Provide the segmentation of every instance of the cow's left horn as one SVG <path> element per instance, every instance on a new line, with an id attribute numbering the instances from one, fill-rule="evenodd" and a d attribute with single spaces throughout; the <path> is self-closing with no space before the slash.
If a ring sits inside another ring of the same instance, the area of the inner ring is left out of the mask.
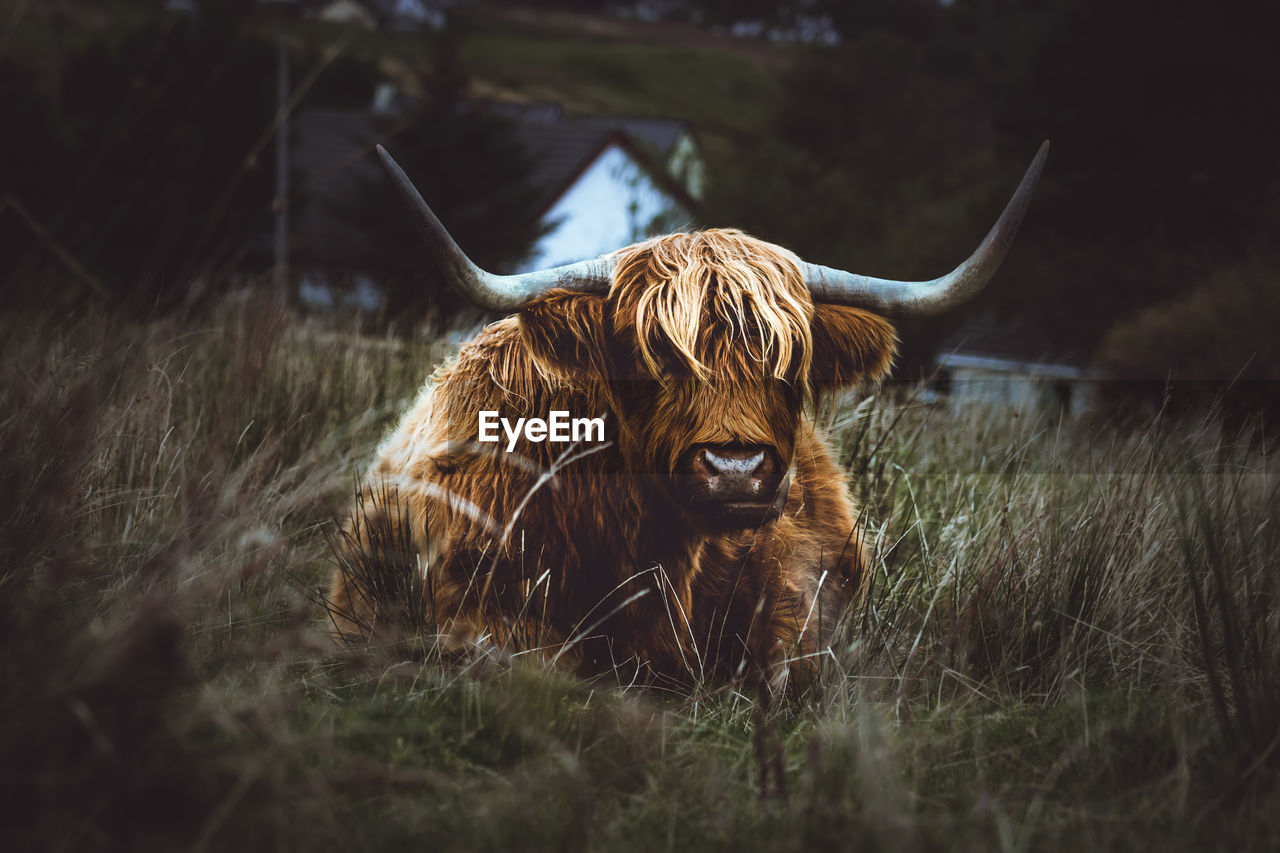
<path id="1" fill-rule="evenodd" d="M 412 212 L 431 256 L 450 283 L 475 305 L 497 312 L 510 312 L 518 310 L 540 295 L 554 288 L 563 288 L 585 292 L 606 293 L 611 282 L 615 260 L 608 256 L 553 268 L 515 275 L 495 275 L 476 266 L 458 246 L 404 172 L 380 144 L 376 150 Z"/>
<path id="2" fill-rule="evenodd" d="M 926 282 L 905 282 L 860 275 L 806 262 L 802 264 L 802 274 L 815 302 L 835 303 L 865 308 L 883 314 L 900 317 L 932 315 L 948 310 L 970 299 L 990 281 L 1004 258 L 1020 225 L 1047 156 L 1050 143 L 1047 139 L 1041 146 L 1010 201 L 994 226 L 975 252 L 961 265 L 947 275 Z"/>

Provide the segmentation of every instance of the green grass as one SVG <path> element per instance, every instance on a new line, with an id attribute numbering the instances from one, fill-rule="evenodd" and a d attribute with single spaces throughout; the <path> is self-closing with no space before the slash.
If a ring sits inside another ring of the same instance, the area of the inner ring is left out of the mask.
<path id="1" fill-rule="evenodd" d="M 874 593 L 827 658 L 817 688 L 761 708 L 753 690 L 708 683 L 676 695 L 583 681 L 528 659 L 494 653 L 444 660 L 427 641 L 338 650 L 330 642 L 319 596 L 335 561 L 329 541 L 377 442 L 445 351 L 437 345 L 356 336 L 310 325 L 253 302 L 225 303 L 206 318 L 130 324 L 105 316 L 63 322 L 45 315 L 3 317 L 0 399 L 0 755 L 0 817 L 16 849 L 388 849 L 1142 849 L 1274 849 L 1280 840 L 1280 671 L 1276 591 L 1277 479 L 1243 434 L 1226 435 L 1214 421 L 1153 422 L 1135 433 L 1081 420 L 1043 420 L 975 410 L 957 416 L 888 390 L 869 403 L 837 406 L 827 418 L 879 541 Z"/>
<path id="2" fill-rule="evenodd" d="M 558 103 L 571 113 L 678 119 L 691 123 L 713 162 L 727 161 L 743 145 L 758 137 L 772 118 L 781 87 L 776 67 L 763 67 L 731 40 L 672 45 L 658 40 L 601 39 L 581 23 L 548 28 L 537 23 L 486 11 L 463 14 L 457 44 L 459 69 L 468 78 L 471 97 Z M 290 30 L 303 41 L 316 45 L 342 44 L 346 54 L 377 60 L 394 59 L 428 78 L 451 43 L 414 34 L 352 30 L 314 22 L 290 23 Z M 778 48 L 775 66 L 785 64 L 786 48 Z"/>
<path id="3" fill-rule="evenodd" d="M 744 57 L 727 50 L 666 45 L 659 43 L 600 43 L 559 38 L 532 38 L 520 35 L 476 34 L 463 43 L 462 57 L 465 67 L 480 80 L 528 97 L 557 100 L 580 112 L 684 119 L 711 133 L 747 133 L 760 127 L 769 119 L 778 81 Z"/>

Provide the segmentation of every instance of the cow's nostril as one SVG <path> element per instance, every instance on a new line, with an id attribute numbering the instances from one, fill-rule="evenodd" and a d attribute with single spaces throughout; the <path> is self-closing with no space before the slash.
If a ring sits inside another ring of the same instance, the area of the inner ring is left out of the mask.
<path id="1" fill-rule="evenodd" d="M 704 449 L 704 458 L 709 468 L 716 474 L 727 474 L 748 475 L 754 473 L 763 463 L 765 456 L 763 450 L 750 455 L 738 453 L 718 453 L 711 449 Z"/>

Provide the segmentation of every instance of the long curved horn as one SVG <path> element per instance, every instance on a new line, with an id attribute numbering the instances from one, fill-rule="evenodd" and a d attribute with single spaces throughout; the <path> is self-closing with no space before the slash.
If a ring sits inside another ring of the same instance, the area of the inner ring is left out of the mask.
<path id="1" fill-rule="evenodd" d="M 974 253 L 958 267 L 947 275 L 926 282 L 905 282 L 860 275 L 806 262 L 802 264 L 802 274 L 815 302 L 833 303 L 865 308 L 880 313 L 897 317 L 922 316 L 940 313 L 961 304 L 976 295 L 992 278 L 1006 254 L 1020 225 L 1047 157 L 1049 141 L 1045 140 L 999 219 Z"/>
<path id="2" fill-rule="evenodd" d="M 605 293 L 610 286 L 615 260 L 610 257 L 602 257 L 563 266 L 516 275 L 495 275 L 476 266 L 458 246 L 401 168 L 382 146 L 378 144 L 377 152 L 401 194 L 413 213 L 429 252 L 445 277 L 473 304 L 497 312 L 511 312 L 521 309 L 538 296 L 554 288 L 563 288 L 585 292 Z"/>

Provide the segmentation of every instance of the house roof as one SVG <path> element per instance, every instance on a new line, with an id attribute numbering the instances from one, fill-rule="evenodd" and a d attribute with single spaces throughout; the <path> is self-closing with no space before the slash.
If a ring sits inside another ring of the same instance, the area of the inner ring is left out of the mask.
<path id="1" fill-rule="evenodd" d="M 939 367 L 946 369 L 964 369 L 975 370 L 991 373 L 1015 374 L 1047 379 L 1065 379 L 1069 380 L 1098 378 L 1098 372 L 1090 369 L 1057 362 L 1031 361 L 956 351 L 940 353 L 937 360 Z"/>
<path id="2" fill-rule="evenodd" d="M 424 2 L 424 0 L 364 0 L 368 6 L 385 20 L 397 17 L 419 20 L 425 22 L 431 15 L 431 11 L 438 11 L 439 6 L 448 5 L 438 0 L 431 2 Z"/>
<path id="3" fill-rule="evenodd" d="M 577 167 L 561 183 L 549 185 L 551 189 L 544 197 L 543 214 L 549 211 L 578 181 L 581 176 L 610 148 L 617 147 L 647 175 L 656 188 L 677 202 L 690 216 L 697 211 L 697 202 L 678 181 L 674 180 L 667 170 L 653 159 L 649 151 L 644 150 L 623 129 L 615 129 L 600 139 L 595 149 L 580 161 Z"/>
<path id="4" fill-rule="evenodd" d="M 522 108 L 518 113 L 502 105 L 494 105 L 494 113 L 514 120 L 519 138 L 530 154 L 535 168 L 529 179 L 541 194 L 541 210 L 544 215 L 597 159 L 612 146 L 619 146 L 652 179 L 656 186 L 692 214 L 698 205 L 662 165 L 687 127 L 679 121 L 601 117 L 562 117 L 556 107 Z M 293 154 L 294 170 L 300 177 L 297 193 L 312 200 L 300 212 L 296 232 L 300 251 L 332 256 L 342 241 L 352 239 L 346 226 L 330 207 L 357 194 L 383 176 L 375 157 L 369 156 L 375 143 L 382 140 L 376 117 L 362 111 L 306 110 L 295 117 L 292 132 L 296 139 Z"/>
<path id="5" fill-rule="evenodd" d="M 597 116 L 564 116 L 558 106 L 543 104 L 524 105 L 494 104 L 489 107 L 492 112 L 515 121 L 520 139 L 535 161 L 535 168 L 530 180 L 542 191 L 544 208 L 550 208 L 588 166 L 611 144 L 619 143 L 669 192 L 690 209 L 697 207 L 686 191 L 670 178 L 664 165 L 682 135 L 689 132 L 688 125 L 678 120 Z"/>
<path id="6" fill-rule="evenodd" d="M 355 196 L 366 187 L 380 179 L 382 174 L 375 158 L 369 156 L 380 136 L 372 117 L 362 112 L 311 110 L 300 113 L 294 119 L 291 131 L 296 140 L 293 150 L 293 171 L 300 177 L 295 193 L 309 201 L 300 212 L 294 231 L 298 247 L 305 254 L 330 255 L 357 238 L 344 219 L 334 211 L 334 207 Z"/>
<path id="7" fill-rule="evenodd" d="M 354 169 L 362 173 L 360 177 L 376 176 L 377 169 L 373 161 L 365 157 L 380 136 L 370 116 L 362 112 L 327 110 L 310 110 L 299 113 L 294 119 L 291 132 L 298 137 L 293 156 L 296 167 L 321 187 L 342 179 L 344 173 Z"/>

